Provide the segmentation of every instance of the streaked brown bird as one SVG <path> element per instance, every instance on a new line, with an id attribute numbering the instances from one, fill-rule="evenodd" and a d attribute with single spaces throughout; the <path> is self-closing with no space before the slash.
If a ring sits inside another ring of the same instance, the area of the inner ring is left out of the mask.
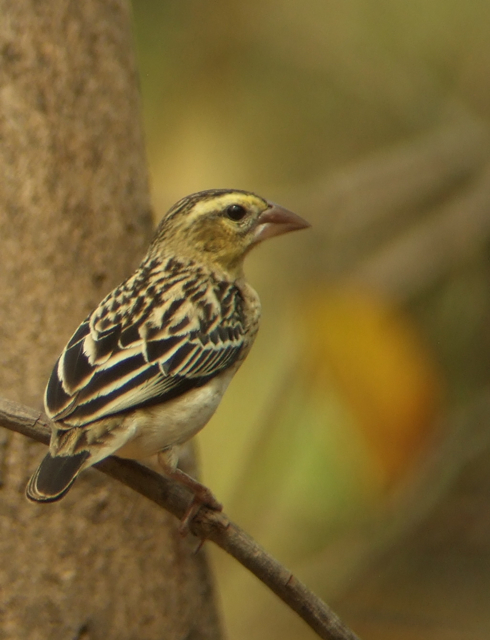
<path id="1" fill-rule="evenodd" d="M 170 209 L 159 225 L 146 256 L 134 274 L 108 294 L 80 325 L 67 344 L 54 367 L 45 392 L 45 412 L 54 422 L 49 451 L 28 483 L 25 495 L 34 502 L 54 502 L 65 495 L 81 471 L 110 455 L 139 459 L 158 453 L 166 473 L 192 489 L 195 505 L 206 504 L 217 509 L 222 508 L 208 489 L 177 468 L 178 448 L 204 427 L 215 411 L 231 379 L 249 352 L 257 333 L 260 315 L 260 302 L 257 294 L 244 278 L 243 260 L 251 249 L 265 239 L 310 226 L 300 217 L 250 192 L 220 189 L 204 191 L 185 197 Z"/>

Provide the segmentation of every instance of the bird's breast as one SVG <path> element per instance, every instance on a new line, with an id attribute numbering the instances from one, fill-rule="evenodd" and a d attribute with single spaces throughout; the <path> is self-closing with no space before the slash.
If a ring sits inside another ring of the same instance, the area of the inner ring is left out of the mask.
<path id="1" fill-rule="evenodd" d="M 152 455 L 166 448 L 186 442 L 205 426 L 216 410 L 235 370 L 226 371 L 215 377 L 203 386 L 192 390 L 181 396 L 162 404 L 136 410 L 126 417 L 126 424 L 127 432 L 133 434 L 130 440 L 123 445 L 115 454 L 122 457 L 134 459 L 141 459 Z"/>

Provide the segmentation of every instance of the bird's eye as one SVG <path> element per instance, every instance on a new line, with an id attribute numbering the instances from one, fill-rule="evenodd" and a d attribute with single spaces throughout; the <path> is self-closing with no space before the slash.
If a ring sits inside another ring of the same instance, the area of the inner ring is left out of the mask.
<path id="1" fill-rule="evenodd" d="M 226 213 L 229 218 L 234 221 L 239 221 L 243 219 L 247 215 L 247 211 L 245 207 L 241 205 L 237 204 L 232 204 L 226 208 Z"/>

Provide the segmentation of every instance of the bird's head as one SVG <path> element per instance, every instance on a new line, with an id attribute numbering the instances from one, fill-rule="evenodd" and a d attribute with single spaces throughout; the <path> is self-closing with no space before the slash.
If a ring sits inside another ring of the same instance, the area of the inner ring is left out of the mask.
<path id="1" fill-rule="evenodd" d="M 164 217 L 157 229 L 151 250 L 185 257 L 219 267 L 231 275 L 237 275 L 241 273 L 244 258 L 250 249 L 265 239 L 311 226 L 307 222 L 295 214 L 252 193 L 238 190 L 223 190 L 202 191 L 183 198 L 172 207 Z"/>

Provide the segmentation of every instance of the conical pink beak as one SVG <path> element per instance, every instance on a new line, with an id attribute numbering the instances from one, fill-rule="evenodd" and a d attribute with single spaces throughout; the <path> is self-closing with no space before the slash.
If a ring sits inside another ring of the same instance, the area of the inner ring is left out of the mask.
<path id="1" fill-rule="evenodd" d="M 269 203 L 269 207 L 259 216 L 254 234 L 254 244 L 261 242 L 266 239 L 292 231 L 309 228 L 311 224 L 292 212 L 280 206 L 273 203 Z"/>

